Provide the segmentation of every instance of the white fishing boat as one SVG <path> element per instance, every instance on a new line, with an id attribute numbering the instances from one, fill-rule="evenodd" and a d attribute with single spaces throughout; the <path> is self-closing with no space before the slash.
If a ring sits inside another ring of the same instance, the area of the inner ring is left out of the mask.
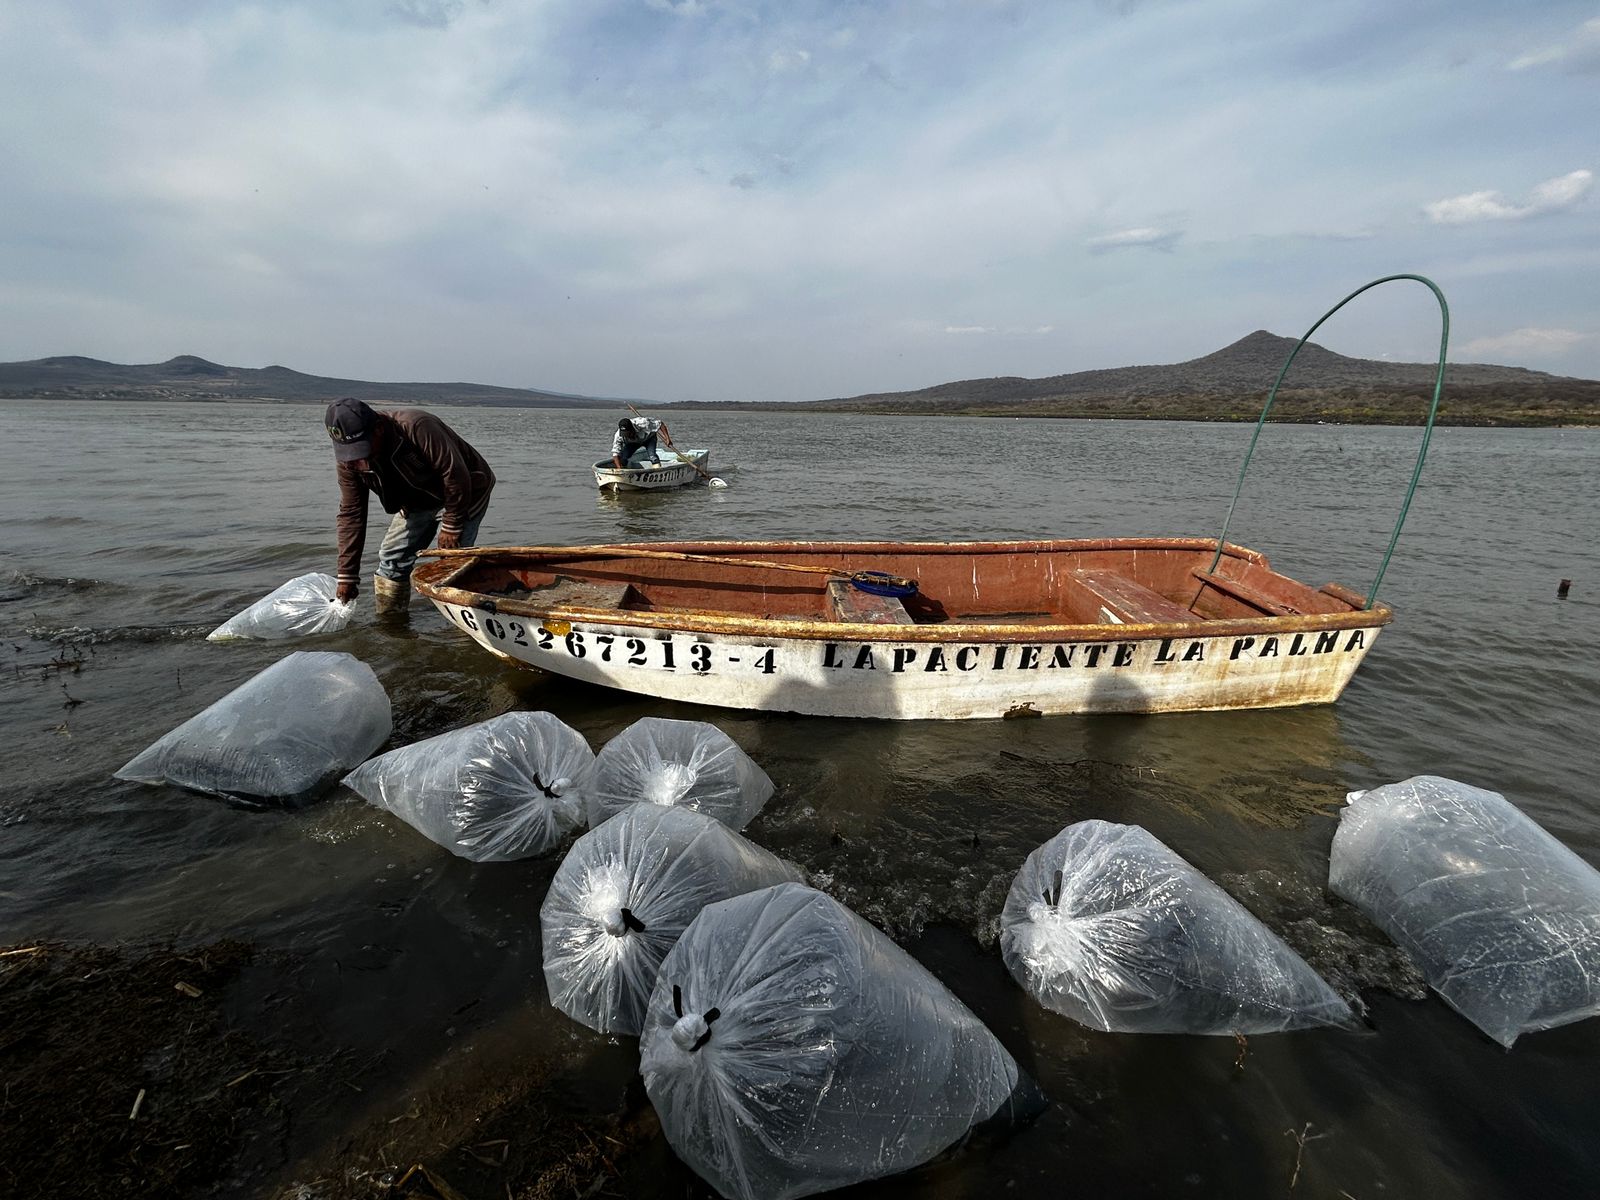
<path id="1" fill-rule="evenodd" d="M 413 575 L 416 588 L 456 627 L 499 658 L 603 686 L 695 704 L 832 716 L 911 719 L 955 719 L 1095 712 L 1142 712 L 1269 707 L 1330 702 L 1337 698 L 1392 613 L 1335 584 L 1313 588 L 1271 570 L 1264 555 L 1236 546 L 1199 538 L 949 543 L 684 542 L 560 547 L 509 547 L 440 552 Z"/>
<path id="2" fill-rule="evenodd" d="M 634 468 L 616 468 L 609 458 L 594 464 L 593 473 L 597 488 L 621 491 L 650 491 L 676 488 L 708 479 L 707 463 L 709 459 L 709 449 L 692 449 L 680 452 L 667 448 L 661 455 L 661 462 Z"/>

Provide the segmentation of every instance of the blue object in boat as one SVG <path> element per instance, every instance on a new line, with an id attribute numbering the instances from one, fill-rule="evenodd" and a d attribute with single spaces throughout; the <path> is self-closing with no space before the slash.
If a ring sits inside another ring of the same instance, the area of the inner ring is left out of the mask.
<path id="1" fill-rule="evenodd" d="M 913 580 L 875 571 L 860 571 L 851 576 L 850 582 L 855 589 L 871 594 L 888 597 L 903 598 L 917 593 L 917 583 Z"/>

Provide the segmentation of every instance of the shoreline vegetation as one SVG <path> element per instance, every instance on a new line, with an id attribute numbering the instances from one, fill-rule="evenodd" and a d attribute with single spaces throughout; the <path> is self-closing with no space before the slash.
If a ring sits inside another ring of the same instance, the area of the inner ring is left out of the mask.
<path id="1" fill-rule="evenodd" d="M 1217 352 L 1181 363 L 1091 370 L 1042 378 L 999 377 L 952 382 L 916 390 L 807 401 L 679 401 L 665 403 L 463 383 L 382 383 L 307 375 L 284 367 L 234 368 L 183 355 L 158 364 L 120 365 L 76 356 L 0 364 L 0 399 L 284 403 L 317 403 L 351 395 L 372 403 L 614 409 L 627 403 L 674 411 L 770 411 L 787 413 L 1231 422 L 1256 422 L 1269 388 L 1297 341 L 1258 330 Z M 1349 358 L 1307 342 L 1283 382 L 1270 417 L 1275 422 L 1312 424 L 1421 425 L 1432 399 L 1436 364 Z M 1520 428 L 1600 426 L 1600 382 L 1490 364 L 1447 363 L 1437 425 Z"/>
<path id="2" fill-rule="evenodd" d="M 999 404 L 848 404 L 824 402 L 677 402 L 650 407 L 675 412 L 763 412 L 921 417 L 933 416 L 1007 419 L 1157 421 L 1220 423 L 1255 423 L 1266 393 L 1253 395 L 1161 397 L 1104 397 L 1070 401 Z M 1434 425 L 1487 428 L 1600 428 L 1600 383 L 1593 384 L 1594 394 L 1570 401 L 1541 394 L 1507 395 L 1498 390 L 1487 396 L 1462 395 L 1469 389 L 1452 388 L 1447 381 Z M 1421 427 L 1432 395 L 1363 393 L 1344 397 L 1310 389 L 1302 391 L 1279 390 L 1269 423 Z M 320 399 L 141 389 L 104 392 L 54 391 L 22 395 L 0 394 L 0 401 L 66 400 L 70 401 L 259 404 L 318 404 Z M 375 399 L 378 404 L 539 408 L 600 407 L 596 405 L 501 403 L 388 396 Z"/>
<path id="3" fill-rule="evenodd" d="M 872 415 L 985 417 L 989 418 L 1143 420 L 1252 423 L 1259 419 L 1266 391 L 1250 394 L 1067 398 L 1004 403 L 942 403 L 889 402 L 854 404 L 684 404 L 683 409 L 833 413 Z M 1570 381 L 1582 387 L 1573 394 L 1554 394 L 1540 387 L 1514 388 L 1503 385 L 1453 387 L 1447 378 L 1435 422 L 1439 426 L 1530 428 L 1553 427 L 1600 427 L 1600 382 Z M 1280 389 L 1269 419 L 1273 423 L 1407 426 L 1422 426 L 1432 397 L 1431 389 L 1397 392 L 1354 389 Z"/>

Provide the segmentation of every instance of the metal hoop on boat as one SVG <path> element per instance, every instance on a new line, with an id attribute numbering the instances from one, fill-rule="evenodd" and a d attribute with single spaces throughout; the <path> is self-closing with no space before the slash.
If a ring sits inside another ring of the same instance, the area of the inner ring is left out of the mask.
<path id="1" fill-rule="evenodd" d="M 1444 295 L 1437 285 L 1425 277 L 1416 274 L 1402 273 L 1376 279 L 1352 292 L 1322 316 L 1299 341 L 1285 362 L 1272 386 L 1250 442 L 1217 544 L 1210 571 L 1215 571 L 1222 554 L 1227 534 L 1256 444 L 1286 373 L 1301 349 L 1321 325 L 1357 296 L 1384 283 L 1400 280 L 1411 280 L 1421 283 L 1431 290 L 1440 305 L 1442 325 L 1439 354 L 1432 399 L 1414 469 L 1392 534 L 1382 561 L 1366 598 L 1365 609 L 1370 610 L 1374 606 L 1380 585 L 1396 545 L 1420 476 L 1442 391 L 1449 331 L 1449 311 Z"/>

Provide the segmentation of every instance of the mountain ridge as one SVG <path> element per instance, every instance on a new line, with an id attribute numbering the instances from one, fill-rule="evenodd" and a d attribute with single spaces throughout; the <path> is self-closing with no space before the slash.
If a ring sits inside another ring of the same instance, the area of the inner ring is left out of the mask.
<path id="1" fill-rule="evenodd" d="M 1257 420 L 1270 387 L 1298 341 L 1258 329 L 1218 351 L 1179 363 L 1096 369 L 1039 378 L 997 377 L 949 382 L 911 391 L 876 393 L 789 405 L 736 405 L 731 407 L 798 408 L 819 412 L 888 414 L 1231 421 Z M 1348 357 L 1309 341 L 1300 349 L 1278 392 L 1272 414 L 1277 421 L 1364 424 L 1422 424 L 1431 401 L 1438 363 L 1402 363 Z M 1555 375 L 1519 367 L 1447 362 L 1437 420 L 1439 424 L 1505 426 L 1600 425 L 1600 381 Z"/>
<path id="2" fill-rule="evenodd" d="M 1003 376 L 953 381 L 912 390 L 793 402 L 747 400 L 650 402 L 652 408 L 888 414 L 1252 421 L 1297 340 L 1258 329 L 1214 352 L 1181 362 L 1092 369 L 1038 378 Z M 186 353 L 160 363 L 121 365 L 73 355 L 0 364 L 0 397 L 313 402 L 351 396 L 374 403 L 614 408 L 628 399 L 459 382 L 387 383 L 308 375 L 277 363 L 263 368 L 232 368 Z M 1276 420 L 1376 424 L 1420 424 L 1431 398 L 1437 363 L 1403 363 L 1348 357 L 1307 341 L 1284 379 L 1273 412 Z M 1447 363 L 1438 423 L 1481 425 L 1600 425 L 1600 382 L 1495 364 Z"/>
<path id="3" fill-rule="evenodd" d="M 1298 341 L 1259 329 L 1214 352 L 1177 363 L 1101 368 L 1037 378 L 1003 377 L 957 381 L 909 391 L 865 394 L 832 400 L 801 402 L 814 405 L 850 404 L 889 398 L 923 397 L 945 399 L 975 395 L 994 400 L 1002 395 L 1015 400 L 1064 395 L 1100 396 L 1215 392 L 1220 389 L 1265 392 Z M 1437 363 L 1398 363 L 1345 356 L 1308 341 L 1284 381 L 1285 387 L 1399 387 L 1433 383 Z M 1566 380 L 1570 378 L 1524 368 L 1482 364 L 1446 363 L 1446 386 Z"/>
<path id="4" fill-rule="evenodd" d="M 346 396 L 378 403 L 478 404 L 523 407 L 614 407 L 624 399 L 460 382 L 377 382 L 311 375 L 277 364 L 262 368 L 228 367 L 194 355 L 181 354 L 159 363 L 119 364 L 72 354 L 0 364 L 0 398 L 51 398 L 221 400 L 296 402 L 328 401 Z"/>

